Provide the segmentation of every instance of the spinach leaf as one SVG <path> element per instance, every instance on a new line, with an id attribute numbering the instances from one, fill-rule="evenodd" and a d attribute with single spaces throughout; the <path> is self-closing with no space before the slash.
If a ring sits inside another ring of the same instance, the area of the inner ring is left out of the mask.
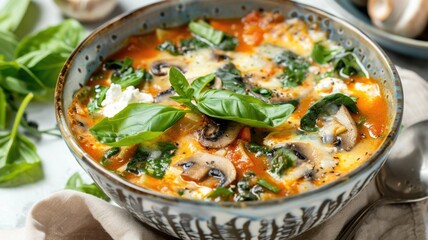
<path id="1" fill-rule="evenodd" d="M 104 86 L 98 85 L 97 84 L 94 88 L 93 97 L 91 97 L 88 103 L 87 107 L 89 112 L 93 114 L 94 113 L 98 111 L 102 106 L 101 104 L 104 100 L 106 96 L 106 94 L 109 88 Z"/>
<path id="2" fill-rule="evenodd" d="M 35 94 L 40 96 L 46 94 L 46 89 L 45 87 L 38 77 L 33 74 L 28 68 L 21 64 L 17 62 L 0 62 L 0 86 L 5 90 L 20 94 L 26 94 L 32 92 Z"/>
<path id="3" fill-rule="evenodd" d="M 215 76 L 221 79 L 223 87 L 223 89 L 229 90 L 240 94 L 246 94 L 245 85 L 242 78 L 241 73 L 232 62 L 227 64 L 221 67 L 216 71 Z"/>
<path id="4" fill-rule="evenodd" d="M 0 12 L 0 31 L 4 31 L 11 32 L 15 31 L 19 25 L 27 10 L 30 0 L 9 0 Z"/>
<path id="5" fill-rule="evenodd" d="M 229 200 L 231 196 L 233 196 L 234 192 L 229 189 L 222 187 L 218 187 L 208 195 L 207 198 L 215 199 L 219 197 L 224 201 L 225 201 Z"/>
<path id="6" fill-rule="evenodd" d="M 221 31 L 215 29 L 203 20 L 196 21 L 198 22 L 193 21 L 189 23 L 189 28 L 192 33 L 201 41 L 214 47 L 227 51 L 233 51 L 239 43 L 238 39 Z"/>
<path id="7" fill-rule="evenodd" d="M 196 100 L 198 110 L 207 115 L 216 118 L 230 120 L 255 127 L 269 128 L 278 126 L 288 119 L 294 110 L 294 106 L 290 104 L 274 105 L 270 104 L 251 96 L 239 94 L 230 91 L 220 90 L 208 90 L 201 93 Z"/>
<path id="8" fill-rule="evenodd" d="M 301 85 L 305 79 L 310 65 L 308 61 L 294 53 L 290 51 L 284 51 L 284 52 L 274 57 L 273 61 L 280 65 L 285 66 L 284 73 L 280 77 L 280 81 L 283 83 L 284 87 L 295 87 Z"/>
<path id="9" fill-rule="evenodd" d="M 317 42 L 314 46 L 314 48 L 311 54 L 312 59 L 316 62 L 322 64 L 327 63 L 333 60 L 337 54 L 343 50 L 344 49 L 340 48 L 331 49 L 327 47 L 321 42 Z"/>
<path id="10" fill-rule="evenodd" d="M 1 45 L 0 52 L 0 56 L 4 56 L 4 60 L 9 61 L 13 60 L 14 56 L 14 51 L 18 44 L 18 42 L 13 34 L 9 32 L 3 31 L 0 30 L 0 47 Z"/>
<path id="11" fill-rule="evenodd" d="M 107 68 L 114 69 L 111 79 L 112 83 L 118 84 L 123 88 L 130 86 L 138 86 L 143 80 L 148 81 L 152 80 L 153 76 L 144 69 L 139 69 L 135 70 L 132 66 L 133 59 L 127 57 L 123 60 L 116 60 L 108 62 L 106 65 Z"/>
<path id="12" fill-rule="evenodd" d="M 25 109 L 33 97 L 32 92 L 25 97 L 20 106 L 16 115 L 12 130 L 11 131 L 0 135 L 0 187 L 11 187 L 33 182 L 40 180 L 43 176 L 43 171 L 40 158 L 37 153 L 34 145 L 25 137 L 18 133 L 18 128 L 25 110 Z"/>
<path id="13" fill-rule="evenodd" d="M 293 151 L 288 148 L 284 147 L 274 149 L 273 156 L 273 158 L 271 162 L 269 172 L 279 177 L 281 177 L 284 171 L 285 170 L 293 166 L 294 166 L 295 162 L 296 162 L 297 158 Z"/>
<path id="14" fill-rule="evenodd" d="M 343 105 L 347 107 L 350 111 L 354 113 L 358 113 L 358 109 L 355 100 L 350 97 L 345 95 L 341 93 L 335 93 L 326 96 L 316 102 L 310 106 L 308 110 L 302 118 L 300 122 L 300 128 L 305 131 L 314 132 L 318 130 L 316 125 L 316 121 L 319 115 L 324 113 L 328 110 L 331 105 L 339 105 L 337 106 Z"/>
<path id="15" fill-rule="evenodd" d="M 171 162 L 171 158 L 174 154 L 177 148 L 175 144 L 169 143 L 158 143 L 158 148 L 154 149 L 141 147 L 137 150 L 137 152 L 127 165 L 127 170 L 136 174 L 144 173 L 156 178 L 162 179 L 168 167 Z"/>
<path id="16" fill-rule="evenodd" d="M 156 138 L 184 117 L 187 111 L 169 106 L 160 104 L 142 103 L 134 103 L 127 106 L 127 107 L 113 117 L 111 118 L 105 118 L 90 129 L 90 131 L 95 138 L 102 143 L 112 146 L 120 147 L 121 146 L 127 146 L 143 142 L 144 141 Z"/>
<path id="17" fill-rule="evenodd" d="M 79 173 L 76 172 L 69 178 L 66 184 L 65 189 L 70 189 L 89 194 L 102 199 L 106 201 L 110 201 L 110 199 L 102 190 L 99 186 L 95 183 L 88 184 L 84 182 Z"/>
<path id="18" fill-rule="evenodd" d="M 221 43 L 225 34 L 221 31 L 216 30 L 209 25 L 209 24 L 202 20 L 200 20 L 196 22 L 194 21 L 190 22 L 188 26 L 191 32 L 196 35 L 209 42 L 217 46 Z"/>
<path id="19" fill-rule="evenodd" d="M 110 158 L 111 158 L 116 155 L 120 152 L 120 148 L 118 147 L 113 147 L 109 149 L 104 153 L 104 154 L 100 161 L 101 165 L 108 165 L 108 164 L 110 160 Z"/>
<path id="20" fill-rule="evenodd" d="M 341 54 L 337 56 L 336 57 L 334 61 L 334 69 L 341 77 L 348 78 L 355 75 L 363 76 L 367 78 L 369 77 L 369 73 L 368 72 L 356 55 L 349 50 L 348 51 Z"/>
<path id="21" fill-rule="evenodd" d="M 53 53 L 66 54 L 70 54 L 74 49 L 81 41 L 85 34 L 83 27 L 75 20 L 68 19 L 62 22 L 61 24 L 50 27 L 35 34 L 25 37 L 18 45 L 15 52 L 15 57 L 18 58 L 23 56 L 28 53 L 35 51 L 41 50 L 45 50 Z"/>
<path id="22" fill-rule="evenodd" d="M 157 46 L 157 49 L 161 51 L 165 51 L 171 54 L 172 55 L 176 56 L 178 55 L 182 55 L 182 54 L 176 46 L 170 41 L 166 41 Z"/>
<path id="23" fill-rule="evenodd" d="M 263 178 L 259 178 L 261 179 L 258 179 L 257 184 L 258 184 L 263 187 L 271 191 L 271 192 L 278 193 L 280 192 L 280 188 L 267 180 Z"/>
<path id="24" fill-rule="evenodd" d="M 6 115 L 7 105 L 6 96 L 2 88 L 0 86 L 0 130 L 3 129 L 5 129 L 6 125 Z"/>
<path id="25" fill-rule="evenodd" d="M 246 171 L 243 176 L 237 183 L 237 187 L 238 193 L 235 197 L 236 202 L 237 201 L 250 201 L 259 200 L 260 198 L 260 194 L 264 192 L 261 186 L 256 184 L 257 182 L 255 173 L 250 171 Z"/>
<path id="26" fill-rule="evenodd" d="M 201 41 L 194 37 L 186 39 L 184 39 L 180 40 L 180 51 L 183 53 L 185 53 L 189 51 L 193 51 L 209 47 L 209 45 L 202 41 Z"/>
<path id="27" fill-rule="evenodd" d="M 273 155 L 273 150 L 266 146 L 261 145 L 254 143 L 250 143 L 246 145 L 246 147 L 250 152 L 254 153 L 258 156 L 262 155 L 266 155 L 268 157 L 272 157 Z"/>
<path id="28" fill-rule="evenodd" d="M 252 86 L 251 89 L 254 93 L 261 95 L 263 97 L 268 98 L 272 98 L 273 94 L 273 91 L 269 89 L 257 87 L 258 86 Z"/>

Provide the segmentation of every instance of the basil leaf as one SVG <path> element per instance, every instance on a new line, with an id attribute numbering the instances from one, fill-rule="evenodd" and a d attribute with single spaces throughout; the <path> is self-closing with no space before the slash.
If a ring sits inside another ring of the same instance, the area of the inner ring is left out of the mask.
<path id="1" fill-rule="evenodd" d="M 338 106 L 343 105 L 347 107 L 350 111 L 354 113 L 358 113 L 358 109 L 356 103 L 352 98 L 341 93 L 335 93 L 326 96 L 316 102 L 310 106 L 308 110 L 302 118 L 300 122 L 300 128 L 305 131 L 314 132 L 318 130 L 316 125 L 316 121 L 319 115 L 324 113 L 328 110 L 331 105 L 336 105 Z"/>
<path id="2" fill-rule="evenodd" d="M 199 41 L 202 41 L 214 47 L 227 51 L 233 51 L 237 47 L 238 43 L 238 39 L 223 32 L 215 29 L 203 20 L 196 21 L 198 22 L 193 21 L 189 23 L 189 28 L 192 33 L 197 37 Z M 202 45 L 197 45 L 200 46 Z"/>
<path id="3" fill-rule="evenodd" d="M 0 187 L 11 187 L 33 182 L 40 180 L 43 176 L 43 171 L 40 158 L 37 153 L 34 144 L 32 143 L 26 138 L 18 133 L 18 129 L 26 107 L 33 97 L 33 94 L 29 93 L 24 99 L 17 112 L 12 130 L 10 132 L 0 135 Z"/>
<path id="4" fill-rule="evenodd" d="M 5 129 L 6 125 L 6 117 L 7 105 L 6 96 L 2 88 L 0 86 L 0 130 L 3 129 Z"/>
<path id="5" fill-rule="evenodd" d="M 205 87 L 215 79 L 215 75 L 213 74 L 208 74 L 208 75 L 200 77 L 196 79 L 192 82 L 191 87 L 193 90 L 194 91 L 193 94 L 195 97 L 198 97 L 201 92 L 205 89 Z"/>
<path id="6" fill-rule="evenodd" d="M 367 78 L 369 77 L 369 73 L 368 72 L 356 55 L 349 50 L 348 51 L 337 56 L 336 57 L 334 61 L 334 69 L 341 77 L 348 78 L 355 75 L 363 76 Z"/>
<path id="7" fill-rule="evenodd" d="M 0 62 L 0 86 L 5 90 L 20 94 L 27 94 L 31 92 L 38 95 L 43 95 L 47 92 L 43 84 L 38 77 L 33 74 L 28 68 L 21 64 L 17 62 Z"/>
<path id="8" fill-rule="evenodd" d="M 156 138 L 162 134 L 166 130 L 182 119 L 187 111 L 171 107 L 166 105 L 145 103 L 134 103 L 127 106 L 127 107 L 113 117 L 111 118 L 105 118 L 90 129 L 90 131 L 95 138 L 102 143 L 112 146 L 127 146 L 143 142 L 144 141 Z"/>
<path id="9" fill-rule="evenodd" d="M 208 90 L 201 93 L 196 100 L 198 110 L 207 115 L 216 118 L 230 120 L 255 127 L 261 127 L 266 128 L 278 126 L 288 119 L 294 110 L 294 106 L 290 104 L 275 105 L 269 104 L 251 96 L 239 94 L 233 92 L 222 90 Z"/>
<path id="10" fill-rule="evenodd" d="M 111 77 L 111 82 L 117 84 L 124 88 L 131 86 L 137 86 L 144 80 L 149 81 L 153 79 L 153 76 L 144 69 L 139 69 L 135 70 L 132 66 L 133 59 L 127 57 L 123 60 L 116 60 L 106 63 L 106 68 L 115 70 L 114 71 Z"/>
<path id="11" fill-rule="evenodd" d="M 102 106 L 101 104 L 104 100 L 106 96 L 106 94 L 109 88 L 100 85 L 96 85 L 94 88 L 94 96 L 90 98 L 90 99 L 87 106 L 88 110 L 90 113 L 94 113 L 98 111 Z"/>
<path id="12" fill-rule="evenodd" d="M 65 189 L 70 189 L 89 194 L 102 199 L 106 201 L 110 201 L 110 199 L 102 190 L 98 185 L 94 183 L 88 184 L 84 183 L 79 173 L 76 172 L 69 178 L 66 184 Z"/>
<path id="13" fill-rule="evenodd" d="M 342 48 L 331 49 L 327 47 L 321 42 L 317 42 L 314 46 L 314 48 L 311 54 L 312 59 L 316 62 L 322 64 L 327 63 L 333 60 L 336 54 L 343 50 Z"/>
<path id="14" fill-rule="evenodd" d="M 13 60 L 14 58 L 14 52 L 18 44 L 18 42 L 13 34 L 9 32 L 3 31 L 0 30 L 0 46 L 2 46 L 0 49 L 0 56 L 4 56 L 4 60 L 9 61 Z"/>
<path id="15" fill-rule="evenodd" d="M 222 83 L 222 88 L 234 92 L 241 94 L 246 94 L 245 85 L 242 78 L 241 73 L 232 62 L 227 64 L 221 67 L 216 71 L 215 76 L 221 79 Z"/>
<path id="16" fill-rule="evenodd" d="M 204 42 L 197 39 L 198 38 L 192 37 L 194 38 L 184 39 L 180 40 L 180 51 L 183 53 L 185 53 L 189 51 L 193 51 L 209 47 L 209 45 Z"/>
<path id="17" fill-rule="evenodd" d="M 273 95 L 273 91 L 269 89 L 257 87 L 256 86 L 252 86 L 251 89 L 253 92 L 258 94 L 262 96 L 263 97 L 268 98 L 272 98 Z"/>
<path id="18" fill-rule="evenodd" d="M 165 51 L 171 54 L 172 55 L 176 56 L 181 55 L 181 53 L 177 47 L 170 41 L 166 41 L 157 46 L 157 49 L 161 51 Z"/>
<path id="19" fill-rule="evenodd" d="M 16 30 L 25 14 L 27 10 L 30 0 L 9 0 L 0 12 L 0 30 L 3 31 L 12 32 Z"/>
<path id="20" fill-rule="evenodd" d="M 301 85 L 305 79 L 310 65 L 308 61 L 294 53 L 290 51 L 284 51 L 284 52 L 274 57 L 273 61 L 280 65 L 285 66 L 284 73 L 280 77 L 280 81 L 283 83 L 284 87 L 295 87 Z"/>
<path id="21" fill-rule="evenodd" d="M 193 89 L 190 88 L 190 85 L 185 77 L 179 70 L 174 67 L 171 67 L 169 73 L 169 77 L 172 88 L 173 87 L 175 92 L 180 96 L 185 97 L 190 99 L 192 97 L 193 93 Z"/>
<path id="22" fill-rule="evenodd" d="M 31 52 L 40 50 L 44 50 L 57 53 L 61 53 L 70 54 L 74 49 L 81 41 L 84 38 L 85 32 L 82 26 L 75 20 L 68 19 L 62 22 L 61 24 L 50 27 L 35 34 L 30 36 L 26 37 L 19 43 L 15 52 L 15 57 L 17 58 Z"/>
<path id="23" fill-rule="evenodd" d="M 144 173 L 156 178 L 162 179 L 168 167 L 171 162 L 171 158 L 174 154 L 177 148 L 174 144 L 170 143 L 158 143 L 158 149 L 153 149 L 141 147 L 137 150 L 137 152 L 128 164 L 126 170 L 134 173 L 139 174 Z"/>
<path id="24" fill-rule="evenodd" d="M 50 51 L 44 50 L 40 50 L 36 51 L 30 52 L 15 60 L 20 64 L 26 66 L 38 79 L 42 80 L 44 86 L 51 89 L 55 88 L 58 76 L 63 66 L 69 55 L 67 52 L 67 54 L 55 53 Z"/>
<path id="25" fill-rule="evenodd" d="M 192 33 L 206 40 L 215 45 L 219 45 L 224 37 L 224 33 L 221 31 L 216 30 L 209 25 L 209 24 L 202 20 L 200 20 L 197 22 L 193 21 L 189 23 L 189 28 Z"/>
<path id="26" fill-rule="evenodd" d="M 259 179 L 258 178 L 257 184 L 258 184 L 263 187 L 271 191 L 271 192 L 278 193 L 280 192 L 280 188 L 267 180 L 263 178 Z"/>

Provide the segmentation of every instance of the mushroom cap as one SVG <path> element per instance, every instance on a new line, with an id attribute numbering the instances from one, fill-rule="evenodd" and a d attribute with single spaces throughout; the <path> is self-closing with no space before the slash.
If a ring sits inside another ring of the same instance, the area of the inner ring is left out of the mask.
<path id="1" fill-rule="evenodd" d="M 172 67 L 176 67 L 178 69 L 182 72 L 185 72 L 185 63 L 175 58 L 171 58 L 173 59 L 163 59 L 157 60 L 152 62 L 150 66 L 150 72 L 155 76 L 165 76 L 168 74 L 168 70 Z"/>
<path id="2" fill-rule="evenodd" d="M 356 144 L 357 142 L 357 138 L 358 132 L 356 124 L 346 107 L 343 104 L 339 109 L 339 110 L 334 116 L 335 120 L 345 127 L 346 129 L 347 130 L 337 136 L 340 137 L 341 141 L 340 147 L 341 147 L 347 151 L 351 150 Z"/>
<path id="3" fill-rule="evenodd" d="M 236 170 L 234 166 L 231 161 L 223 157 L 207 153 L 199 152 L 188 158 L 182 160 L 175 164 L 176 166 L 184 168 L 181 175 L 184 180 L 189 181 L 201 182 L 210 176 L 216 178 L 220 179 L 218 186 L 223 187 L 230 185 L 236 178 Z"/>
<path id="4" fill-rule="evenodd" d="M 200 131 L 199 129 L 198 140 L 202 146 L 209 148 L 222 148 L 227 146 L 233 142 L 237 138 L 242 127 L 243 126 L 235 122 L 223 120 L 216 119 L 212 119 L 207 117 L 206 123 Z"/>

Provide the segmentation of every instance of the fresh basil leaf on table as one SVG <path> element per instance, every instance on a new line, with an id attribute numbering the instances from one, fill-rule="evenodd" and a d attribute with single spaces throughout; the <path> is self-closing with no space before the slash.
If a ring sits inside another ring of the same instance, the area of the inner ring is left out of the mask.
<path id="1" fill-rule="evenodd" d="M 109 118 L 105 118 L 90 129 L 90 131 L 95 138 L 102 143 L 112 146 L 127 146 L 135 144 L 158 137 L 164 132 L 184 117 L 188 111 L 161 104 L 141 103 L 135 103 L 127 105 L 127 107 L 113 117 Z"/>
<path id="2" fill-rule="evenodd" d="M 343 105 L 349 109 L 352 113 L 358 113 L 358 109 L 356 104 L 356 100 L 352 98 L 341 93 L 335 93 L 326 96 L 319 100 L 309 107 L 309 108 L 305 114 L 301 119 L 300 124 L 300 128 L 305 131 L 314 132 L 318 130 L 318 128 L 316 125 L 316 121 L 319 115 L 325 113 L 331 105 L 336 105 L 338 106 Z"/>
<path id="3" fill-rule="evenodd" d="M 16 48 L 18 44 L 18 42 L 16 38 L 12 33 L 0 30 L 0 47 L 1 45 L 0 52 L 0 56 L 2 56 L 5 58 L 2 60 L 10 61 L 14 59 L 14 53 Z"/>
<path id="4" fill-rule="evenodd" d="M 36 151 L 35 145 L 26 138 L 18 133 L 18 129 L 25 110 L 25 109 L 33 97 L 33 93 L 29 93 L 24 99 L 16 115 L 12 130 L 11 131 L 0 135 L 0 187 L 11 187 L 33 182 L 37 181 L 43 178 L 43 172 L 40 158 Z"/>
<path id="5" fill-rule="evenodd" d="M 9 0 L 0 12 L 0 31 L 4 31 L 11 32 L 15 31 L 19 25 L 26 12 L 30 2 L 30 0 Z"/>
<path id="6" fill-rule="evenodd" d="M 283 83 L 284 87 L 296 87 L 302 84 L 306 77 L 306 75 L 309 70 L 310 63 L 304 58 L 290 51 L 285 51 L 280 54 L 274 57 L 273 61 L 274 60 L 278 65 L 285 66 L 284 72 L 280 77 L 280 81 Z"/>
<path id="7" fill-rule="evenodd" d="M 0 62 L 0 85 L 4 90 L 20 94 L 27 94 L 31 92 L 37 95 L 43 95 L 46 93 L 46 89 L 44 85 L 39 78 L 32 73 L 27 67 L 17 62 Z"/>
<path id="8" fill-rule="evenodd" d="M 144 173 L 156 178 L 162 179 L 167 169 L 171 162 L 171 158 L 174 154 L 177 147 L 176 145 L 166 142 L 168 143 L 158 143 L 155 149 L 151 148 L 147 148 L 143 146 L 140 146 L 135 155 L 131 159 L 127 166 L 126 170 L 133 173 L 137 174 Z"/>
<path id="9" fill-rule="evenodd" d="M 6 125 L 6 117 L 7 105 L 6 96 L 2 88 L 0 86 L 0 130 L 5 129 Z"/>
<path id="10" fill-rule="evenodd" d="M 110 199 L 101 189 L 96 183 L 93 183 L 89 184 L 85 183 L 79 173 L 74 173 L 68 180 L 66 184 L 65 189 L 70 189 L 89 194 L 102 199 L 106 201 L 110 201 Z"/>

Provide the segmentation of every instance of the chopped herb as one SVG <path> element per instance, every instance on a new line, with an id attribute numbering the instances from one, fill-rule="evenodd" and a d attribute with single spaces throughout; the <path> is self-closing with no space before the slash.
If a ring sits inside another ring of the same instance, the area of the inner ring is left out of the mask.
<path id="1" fill-rule="evenodd" d="M 138 149 L 136 154 L 132 158 L 128 164 L 126 170 L 133 173 L 138 174 L 145 173 L 153 177 L 157 178 L 162 179 L 171 161 L 171 158 L 174 154 L 177 147 L 172 143 L 158 143 L 158 148 L 155 149 L 151 148 L 146 148 L 142 146 Z"/>
<path id="2" fill-rule="evenodd" d="M 219 197 L 223 200 L 229 200 L 231 196 L 233 196 L 234 192 L 229 189 L 222 187 L 217 187 L 216 189 L 209 194 L 207 198 L 215 199 L 215 198 Z"/>
<path id="3" fill-rule="evenodd" d="M 105 67 L 109 69 L 113 69 L 114 71 L 111 77 L 112 83 L 119 84 L 123 88 L 130 86 L 138 86 L 143 80 L 147 81 L 151 81 L 154 77 L 144 69 L 134 69 L 132 66 L 133 59 L 127 57 L 123 60 L 117 60 L 111 61 L 105 64 Z"/>
<path id="4" fill-rule="evenodd" d="M 357 120 L 356 124 L 359 126 L 363 125 L 368 119 L 368 117 L 366 116 L 362 116 Z"/>
<path id="5" fill-rule="evenodd" d="M 368 72 L 363 65 L 356 55 L 350 50 L 347 51 L 335 57 L 334 64 L 334 69 L 340 77 L 348 78 L 351 76 L 357 75 L 360 76 L 369 77 L 369 73 Z"/>
<path id="6" fill-rule="evenodd" d="M 165 51 L 169 53 L 174 56 L 181 55 L 181 53 L 177 47 L 170 41 L 166 41 L 162 43 L 156 48 L 161 51 Z"/>
<path id="7" fill-rule="evenodd" d="M 343 50 L 342 48 L 338 47 L 334 48 L 330 48 L 324 45 L 326 44 L 322 42 L 317 42 L 315 45 L 313 50 L 311 54 L 312 59 L 316 62 L 322 64 L 327 63 L 333 60 L 337 54 Z"/>
<path id="8" fill-rule="evenodd" d="M 267 180 L 263 178 L 262 178 L 258 180 L 257 183 L 258 184 L 263 187 L 271 191 L 271 192 L 278 193 L 280 192 L 280 188 Z"/>
<path id="9" fill-rule="evenodd" d="M 102 106 L 101 104 L 104 100 L 106 96 L 106 94 L 109 88 L 104 86 L 98 85 L 97 84 L 94 88 L 93 93 L 93 97 L 91 97 L 87 106 L 89 112 L 93 114 L 94 113 L 98 111 Z"/>
<path id="10" fill-rule="evenodd" d="M 179 189 L 178 191 L 177 189 L 177 194 L 180 196 L 184 195 L 185 191 L 184 189 Z"/>
<path id="11" fill-rule="evenodd" d="M 236 93 L 242 94 L 246 94 L 245 85 L 242 78 L 241 73 L 236 67 L 233 63 L 229 63 L 225 65 L 216 70 L 215 76 L 221 79 L 223 89 L 229 90 Z"/>
<path id="12" fill-rule="evenodd" d="M 110 199 L 95 182 L 90 184 L 84 183 L 79 173 L 74 173 L 69 179 L 66 184 L 65 189 L 69 189 L 74 190 L 92 195 L 102 199 L 106 201 L 110 201 Z"/>
<path id="13" fill-rule="evenodd" d="M 273 91 L 269 89 L 257 87 L 256 86 L 252 86 L 251 89 L 254 92 L 261 95 L 262 96 L 266 98 L 272 98 L 273 94 Z"/>
<path id="14" fill-rule="evenodd" d="M 110 160 L 110 158 L 114 156 L 120 152 L 120 148 L 118 147 L 113 147 L 111 148 L 105 152 L 100 162 L 103 165 L 107 165 L 109 160 Z"/>
<path id="15" fill-rule="evenodd" d="M 274 57 L 274 60 L 278 65 L 285 66 L 284 72 L 280 77 L 280 81 L 283 83 L 284 87 L 295 87 L 301 85 L 305 79 L 310 65 L 308 61 L 294 53 L 290 51 L 284 51 L 284 52 Z"/>
<path id="16" fill-rule="evenodd" d="M 260 198 L 260 194 L 264 192 L 263 191 L 262 187 L 256 184 L 256 177 L 254 173 L 255 172 L 248 171 L 246 172 L 245 172 L 243 177 L 237 182 L 237 187 L 238 193 L 235 197 L 235 201 L 250 201 L 259 200 Z"/>
<path id="17" fill-rule="evenodd" d="M 192 37 L 194 38 L 184 39 L 180 40 L 180 49 L 182 53 L 185 53 L 189 51 L 193 51 L 209 47 L 209 45 L 202 41 L 198 40 L 199 39 Z"/>
<path id="18" fill-rule="evenodd" d="M 297 159 L 297 157 L 294 153 L 293 151 L 288 148 L 284 147 L 274 149 L 273 156 L 273 158 L 271 162 L 269 172 L 279 177 L 282 176 L 284 171 L 294 165 Z"/>
<path id="19" fill-rule="evenodd" d="M 238 39 L 223 32 L 215 29 L 203 20 L 193 21 L 189 23 L 189 28 L 192 33 L 201 41 L 205 42 L 205 43 L 217 48 L 227 51 L 233 51 L 238 44 Z"/>

